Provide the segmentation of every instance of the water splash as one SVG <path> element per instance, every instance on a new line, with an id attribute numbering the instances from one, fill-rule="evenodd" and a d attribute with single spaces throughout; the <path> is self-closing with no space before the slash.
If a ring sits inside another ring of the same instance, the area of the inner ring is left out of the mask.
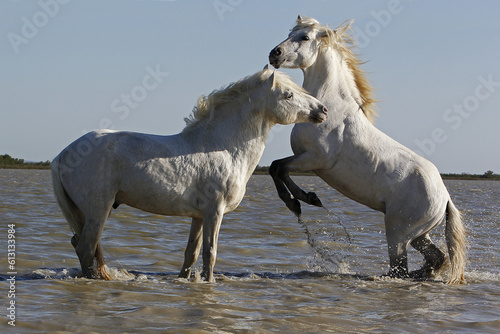
<path id="1" fill-rule="evenodd" d="M 35 270 L 30 274 L 25 277 L 25 279 L 87 279 L 82 277 L 82 273 L 80 268 L 40 268 Z M 145 278 L 140 275 L 135 275 L 131 273 L 124 269 L 120 269 L 112 267 L 111 268 L 106 265 L 106 270 L 110 276 L 112 280 L 122 281 L 137 280 L 141 280 Z"/>
<path id="2" fill-rule="evenodd" d="M 352 239 L 350 234 L 338 215 L 328 209 L 323 207 L 328 213 L 328 218 L 326 221 L 320 220 L 304 220 L 299 217 L 298 222 L 304 231 L 307 237 L 307 243 L 311 246 L 315 253 L 314 266 L 319 268 L 323 271 L 334 271 L 338 273 L 351 274 L 347 258 L 349 253 L 346 248 L 346 240 L 347 242 L 347 247 L 352 246 Z M 342 227 L 344 236 L 340 236 L 332 225 L 333 220 Z"/>
<path id="3" fill-rule="evenodd" d="M 351 236 L 347 230 L 340 217 L 335 213 L 327 208 L 323 206 L 321 207 L 326 210 L 328 212 L 328 216 L 335 216 L 337 219 L 337 223 L 342 226 L 347 237 L 349 242 L 349 245 L 352 245 L 352 240 Z"/>

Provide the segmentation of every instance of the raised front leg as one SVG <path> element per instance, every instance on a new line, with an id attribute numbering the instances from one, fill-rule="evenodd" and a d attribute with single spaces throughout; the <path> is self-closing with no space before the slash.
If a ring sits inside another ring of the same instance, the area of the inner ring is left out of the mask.
<path id="1" fill-rule="evenodd" d="M 278 160 L 272 162 L 269 172 L 272 177 L 276 187 L 278 194 L 280 198 L 293 213 L 299 218 L 301 214 L 301 206 L 298 200 L 291 195 L 287 188 L 283 179 L 284 174 L 288 175 L 288 171 L 286 167 L 287 162 L 295 157 L 290 157 Z"/>
<path id="2" fill-rule="evenodd" d="M 323 207 L 322 203 L 318 196 L 313 192 L 306 192 L 299 187 L 291 178 L 288 173 L 283 175 L 283 180 L 286 186 L 290 191 L 294 197 L 310 205 L 313 205 L 319 207 Z"/>
<path id="3" fill-rule="evenodd" d="M 299 187 L 291 178 L 289 175 L 290 170 L 299 171 L 313 170 L 322 168 L 317 159 L 316 160 L 307 152 L 298 156 L 293 156 L 275 161 L 271 164 L 270 173 L 274 181 L 280 197 L 285 203 L 290 210 L 300 217 L 301 211 L 299 200 L 314 206 L 323 207 L 321 202 L 317 195 L 313 192 L 306 192 Z"/>
<path id="4" fill-rule="evenodd" d="M 219 208 L 214 212 L 210 212 L 210 211 L 206 214 L 204 214 L 203 223 L 203 265 L 202 278 L 207 281 L 211 283 L 215 282 L 213 274 L 213 269 L 215 265 L 217 253 L 217 249 L 218 237 L 223 216 L 224 208 Z"/>
<path id="5" fill-rule="evenodd" d="M 193 218 L 192 221 L 188 243 L 185 252 L 185 260 L 179 275 L 180 278 L 189 278 L 191 274 L 191 268 L 195 263 L 199 255 L 200 250 L 202 242 L 202 237 L 203 220 L 199 218 Z"/>

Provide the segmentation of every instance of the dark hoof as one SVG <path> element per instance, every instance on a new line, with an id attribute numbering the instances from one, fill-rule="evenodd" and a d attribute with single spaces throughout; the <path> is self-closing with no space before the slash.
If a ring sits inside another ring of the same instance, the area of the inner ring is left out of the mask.
<path id="1" fill-rule="evenodd" d="M 78 238 L 76 234 L 71 238 L 71 243 L 74 248 L 76 249 L 76 248 L 78 244 Z"/>
<path id="2" fill-rule="evenodd" d="M 189 279 L 191 275 L 191 269 L 186 269 L 184 270 L 183 270 L 179 273 L 178 278 Z"/>
<path id="3" fill-rule="evenodd" d="M 398 278 L 400 279 L 409 278 L 409 276 L 408 271 L 401 268 L 391 268 L 388 274 L 386 275 L 389 276 L 391 278 Z"/>
<path id="4" fill-rule="evenodd" d="M 82 276 L 88 279 L 99 279 L 100 277 L 96 270 L 88 268 L 90 269 L 83 271 L 82 272 Z"/>
<path id="5" fill-rule="evenodd" d="M 300 217 L 301 213 L 301 207 L 300 202 L 296 199 L 294 199 L 286 203 L 287 207 L 298 217 Z"/>
<path id="6" fill-rule="evenodd" d="M 421 268 L 421 269 L 410 272 L 409 275 L 410 278 L 422 280 L 423 279 L 428 279 L 432 278 L 433 271 L 432 268 Z"/>
<path id="7" fill-rule="evenodd" d="M 313 192 L 309 192 L 307 195 L 308 204 L 313 205 L 319 207 L 323 207 L 322 203 L 317 195 Z"/>

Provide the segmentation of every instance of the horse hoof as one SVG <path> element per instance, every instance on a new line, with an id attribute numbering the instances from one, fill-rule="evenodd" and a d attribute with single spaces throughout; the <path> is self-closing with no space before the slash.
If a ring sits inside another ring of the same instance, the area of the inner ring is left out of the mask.
<path id="1" fill-rule="evenodd" d="M 287 203 L 287 207 L 298 217 L 302 216 L 301 215 L 301 207 L 300 203 L 297 199 L 293 199 L 292 201 Z"/>
<path id="2" fill-rule="evenodd" d="M 309 192 L 307 195 L 308 204 L 313 205 L 319 207 L 323 207 L 322 203 L 318 196 L 313 192 Z"/>
<path id="3" fill-rule="evenodd" d="M 405 270 L 401 268 L 396 268 L 392 269 L 392 267 L 387 275 L 387 276 L 391 278 L 403 279 L 408 278 L 410 277 L 407 270 Z"/>
<path id="4" fill-rule="evenodd" d="M 178 278 L 187 279 L 189 279 L 191 275 L 191 269 L 182 269 L 178 276 Z"/>
<path id="5" fill-rule="evenodd" d="M 99 277 L 97 273 L 93 270 L 90 270 L 86 271 L 82 271 L 82 277 L 89 279 L 98 279 Z"/>
<path id="6" fill-rule="evenodd" d="M 76 249 L 76 248 L 78 244 L 78 238 L 76 234 L 72 236 L 71 241 L 72 246 Z"/>
<path id="7" fill-rule="evenodd" d="M 432 274 L 433 272 L 432 268 L 421 268 L 421 269 L 413 271 L 410 272 L 409 275 L 410 278 L 420 280 L 432 278 Z"/>

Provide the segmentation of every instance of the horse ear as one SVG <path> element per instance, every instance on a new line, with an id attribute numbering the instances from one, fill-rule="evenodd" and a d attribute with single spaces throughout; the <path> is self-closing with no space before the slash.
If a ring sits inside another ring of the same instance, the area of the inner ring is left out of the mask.
<path id="1" fill-rule="evenodd" d="M 302 16 L 300 15 L 298 15 L 297 20 L 299 22 L 303 20 Z"/>
<path id="2" fill-rule="evenodd" d="M 271 90 L 274 90 L 276 86 L 275 71 L 273 71 L 273 72 L 269 78 L 268 79 L 268 83 L 270 83 Z"/>
<path id="3" fill-rule="evenodd" d="M 264 70 L 268 70 L 269 68 L 269 64 L 266 64 L 263 69 Z"/>

